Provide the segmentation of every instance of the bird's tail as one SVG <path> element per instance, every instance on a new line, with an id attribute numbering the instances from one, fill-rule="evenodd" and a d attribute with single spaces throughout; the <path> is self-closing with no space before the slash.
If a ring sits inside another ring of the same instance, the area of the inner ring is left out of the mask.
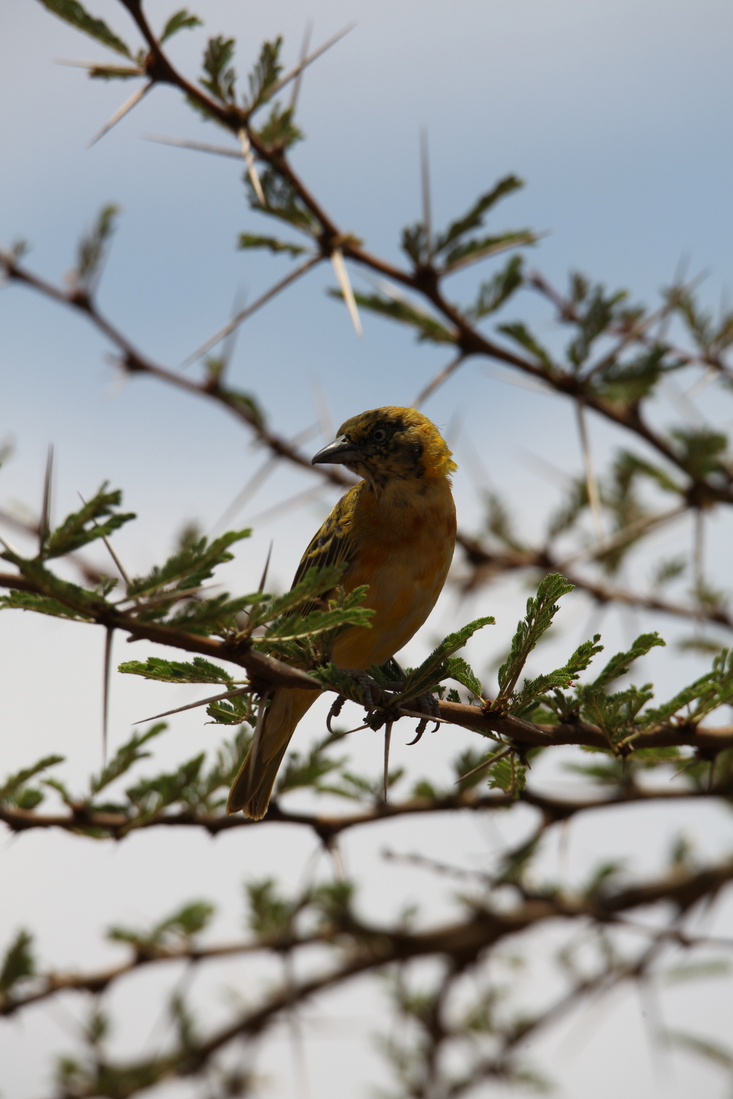
<path id="1" fill-rule="evenodd" d="M 230 815 L 242 809 L 245 816 L 257 820 L 261 819 L 267 811 L 274 783 L 284 755 L 297 725 L 318 696 L 317 692 L 280 687 L 275 689 L 257 743 L 253 744 L 243 762 L 230 790 L 226 810 Z"/>

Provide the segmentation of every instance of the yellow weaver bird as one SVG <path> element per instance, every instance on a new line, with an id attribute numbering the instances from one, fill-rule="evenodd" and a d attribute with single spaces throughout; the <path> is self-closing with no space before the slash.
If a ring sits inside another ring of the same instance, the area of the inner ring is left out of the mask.
<path id="1" fill-rule="evenodd" d="M 364 605 L 375 610 L 369 627 L 351 626 L 336 638 L 331 657 L 338 667 L 360 670 L 383 663 L 401 649 L 427 619 L 444 585 L 455 546 L 456 518 L 449 474 L 457 468 L 448 447 L 434 424 L 414 408 L 388 407 L 368 411 L 344 422 L 336 440 L 315 454 L 312 463 L 340 463 L 363 478 L 340 499 L 304 553 L 293 583 L 299 583 L 309 568 L 348 563 L 341 582 L 347 593 L 365 583 L 369 588 Z M 247 817 L 260 820 L 267 811 L 276 776 L 296 726 L 318 696 L 313 691 L 279 687 L 274 690 L 254 754 L 251 748 L 232 785 L 227 804 L 228 814 L 242 810 Z"/>

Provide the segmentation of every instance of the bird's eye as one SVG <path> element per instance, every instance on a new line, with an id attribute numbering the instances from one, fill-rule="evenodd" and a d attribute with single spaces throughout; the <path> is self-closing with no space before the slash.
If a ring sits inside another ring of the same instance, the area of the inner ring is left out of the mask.
<path id="1" fill-rule="evenodd" d="M 385 441 L 387 437 L 387 432 L 382 428 L 376 428 L 372 433 L 372 441 L 379 443 Z"/>

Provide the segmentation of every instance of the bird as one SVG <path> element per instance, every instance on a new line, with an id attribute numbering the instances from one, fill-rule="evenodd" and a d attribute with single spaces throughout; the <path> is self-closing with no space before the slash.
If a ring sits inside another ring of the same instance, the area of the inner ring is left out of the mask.
<path id="1" fill-rule="evenodd" d="M 314 455 L 312 464 L 342 464 L 362 479 L 342 496 L 305 550 L 292 585 L 296 585 L 310 568 L 346 564 L 340 583 L 347 593 L 361 585 L 369 585 L 363 605 L 375 611 L 369 626 L 349 626 L 336 638 L 330 657 L 338 667 L 359 671 L 385 662 L 396 654 L 425 622 L 443 588 L 453 556 L 456 534 L 456 515 L 450 476 L 457 468 L 451 452 L 436 426 L 415 408 L 390 406 L 369 410 L 346 421 L 338 431 L 337 438 Z M 242 810 L 245 816 L 257 821 L 266 814 L 279 768 L 297 725 L 318 696 L 315 691 L 283 687 L 274 688 L 254 752 L 251 747 L 231 786 L 226 811 L 231 814 Z"/>

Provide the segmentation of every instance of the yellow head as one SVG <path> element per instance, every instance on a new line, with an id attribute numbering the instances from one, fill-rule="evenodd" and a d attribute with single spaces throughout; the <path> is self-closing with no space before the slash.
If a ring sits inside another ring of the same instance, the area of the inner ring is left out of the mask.
<path id="1" fill-rule="evenodd" d="M 339 430 L 337 439 L 316 454 L 312 463 L 340 463 L 374 485 L 382 485 L 391 479 L 425 478 L 433 479 L 447 476 L 457 468 L 450 451 L 435 425 L 421 413 L 411 408 L 389 406 L 365 412 L 346 421 Z"/>

